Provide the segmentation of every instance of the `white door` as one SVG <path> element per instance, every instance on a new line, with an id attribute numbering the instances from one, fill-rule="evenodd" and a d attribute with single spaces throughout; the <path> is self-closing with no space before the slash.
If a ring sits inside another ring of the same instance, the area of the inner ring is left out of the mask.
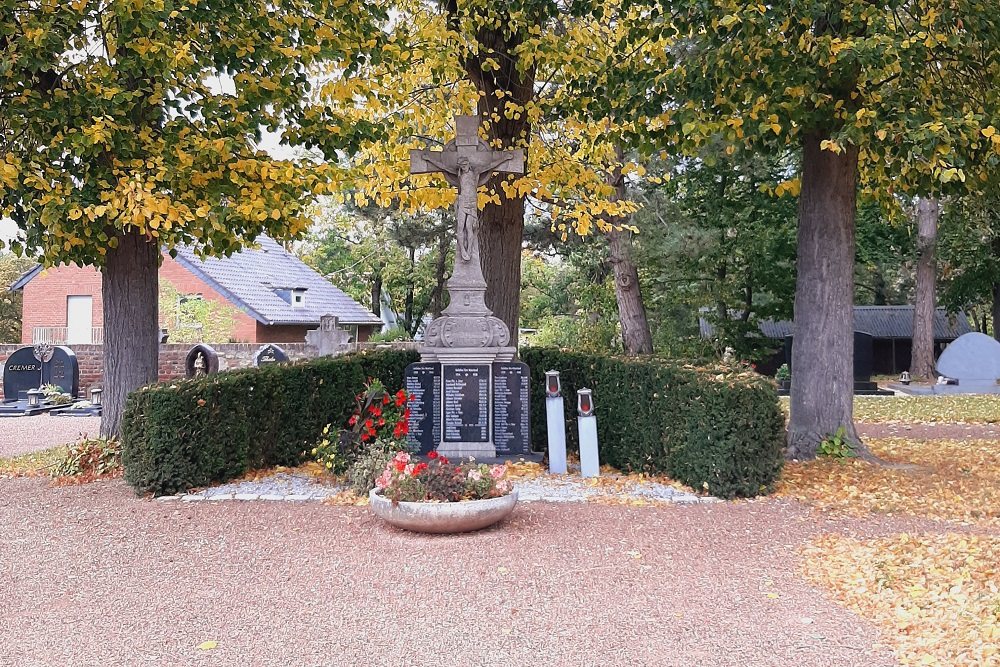
<path id="1" fill-rule="evenodd" d="M 92 344 L 92 329 L 93 321 L 92 296 L 67 296 L 67 327 L 66 344 Z"/>

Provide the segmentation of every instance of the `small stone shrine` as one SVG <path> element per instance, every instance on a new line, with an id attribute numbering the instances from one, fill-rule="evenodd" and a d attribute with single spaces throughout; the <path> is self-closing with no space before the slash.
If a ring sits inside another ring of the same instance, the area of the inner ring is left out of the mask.
<path id="1" fill-rule="evenodd" d="M 217 353 L 210 345 L 203 344 L 198 344 L 191 348 L 186 357 L 185 364 L 186 377 L 193 378 L 218 373 L 219 369 L 219 358 Z"/>
<path id="2" fill-rule="evenodd" d="M 258 367 L 287 362 L 289 358 L 287 354 L 281 347 L 273 344 L 266 344 L 259 348 L 253 356 L 253 366 Z"/>
<path id="3" fill-rule="evenodd" d="M 478 116 L 456 116 L 456 138 L 439 151 L 410 150 L 410 173 L 442 173 L 447 181 L 458 189 L 456 205 L 456 247 L 454 269 L 447 285 L 450 296 L 449 306 L 428 326 L 420 352 L 422 362 L 409 365 L 406 372 L 406 391 L 412 395 L 409 444 L 422 455 L 434 450 L 453 458 L 472 456 L 479 459 L 530 457 L 528 367 L 513 360 L 516 349 L 511 345 L 509 328 L 485 306 L 486 282 L 481 268 L 478 234 L 478 186 L 485 184 L 494 172 L 520 174 L 524 172 L 523 150 L 495 151 L 479 138 Z"/>
<path id="4" fill-rule="evenodd" d="M 317 349 L 317 357 L 334 356 L 343 353 L 345 348 L 350 342 L 350 332 L 338 328 L 338 317 L 329 314 L 320 317 L 320 328 L 306 332 L 306 343 Z"/>

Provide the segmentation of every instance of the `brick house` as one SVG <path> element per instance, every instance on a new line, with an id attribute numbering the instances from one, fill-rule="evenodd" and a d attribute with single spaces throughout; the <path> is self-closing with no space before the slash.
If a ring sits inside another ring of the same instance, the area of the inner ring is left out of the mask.
<path id="1" fill-rule="evenodd" d="M 307 331 L 318 327 L 321 315 L 330 314 L 337 316 L 342 327 L 352 332 L 353 340 L 361 342 L 380 329 L 381 320 L 273 240 L 262 235 L 257 241 L 257 246 L 227 257 L 201 259 L 188 247 L 179 247 L 175 259 L 165 253 L 159 274 L 161 285 L 168 283 L 178 294 L 178 303 L 197 300 L 210 300 L 224 310 L 233 324 L 208 343 L 302 343 Z M 22 343 L 29 344 L 44 341 L 72 345 L 100 344 L 103 339 L 103 312 L 101 276 L 97 268 L 66 265 L 45 269 L 38 265 L 25 273 L 11 286 L 10 290 L 23 290 L 22 321 Z M 161 325 L 168 337 L 178 322 L 166 321 L 161 308 Z"/>

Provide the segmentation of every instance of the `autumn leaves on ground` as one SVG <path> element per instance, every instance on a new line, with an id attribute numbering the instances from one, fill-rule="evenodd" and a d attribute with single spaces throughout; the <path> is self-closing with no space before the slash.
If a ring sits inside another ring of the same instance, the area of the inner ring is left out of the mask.
<path id="1" fill-rule="evenodd" d="M 1000 665 L 1000 443 L 994 429 L 985 425 L 1000 422 L 1000 397 L 959 397 L 946 399 L 913 399 L 863 400 L 856 406 L 860 421 L 870 424 L 978 424 L 981 438 L 931 439 L 897 437 L 868 439 L 869 447 L 888 464 L 880 467 L 854 459 L 835 460 L 826 458 L 807 463 L 790 463 L 785 470 L 776 495 L 804 502 L 820 511 L 886 520 L 893 533 L 869 540 L 834 534 L 819 537 L 802 550 L 802 571 L 808 580 L 828 590 L 835 600 L 876 623 L 904 665 Z"/>

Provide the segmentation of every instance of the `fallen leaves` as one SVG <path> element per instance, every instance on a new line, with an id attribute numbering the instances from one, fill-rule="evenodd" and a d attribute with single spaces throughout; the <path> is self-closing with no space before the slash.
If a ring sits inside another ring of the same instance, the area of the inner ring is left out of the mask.
<path id="1" fill-rule="evenodd" d="M 956 440 L 910 441 L 899 437 L 868 442 L 874 453 L 888 461 L 913 464 L 907 467 L 878 466 L 854 459 L 842 460 L 820 459 L 804 463 L 787 463 L 776 489 L 776 495 L 793 498 L 822 509 L 842 511 L 854 515 L 873 513 L 895 513 L 969 523 L 977 522 L 1000 523 L 1000 442 L 991 440 Z"/>
<path id="2" fill-rule="evenodd" d="M 65 456 L 68 450 L 64 445 L 49 449 L 7 458 L 0 458 L 0 477 L 26 477 L 49 476 L 51 472 Z"/>
<path id="3" fill-rule="evenodd" d="M 1000 537 L 956 534 L 914 536 L 903 534 L 874 540 L 863 540 L 837 535 L 822 536 L 804 549 L 804 574 L 811 581 L 831 590 L 838 601 L 882 627 L 903 665 L 939 665 L 977 667 L 1000 665 Z"/>
<path id="4" fill-rule="evenodd" d="M 1000 423 L 1000 395 L 961 395 L 957 396 L 860 397 L 854 399 L 854 410 L 855 420 L 862 423 L 904 422 L 909 423 L 956 423 L 965 424 Z"/>

